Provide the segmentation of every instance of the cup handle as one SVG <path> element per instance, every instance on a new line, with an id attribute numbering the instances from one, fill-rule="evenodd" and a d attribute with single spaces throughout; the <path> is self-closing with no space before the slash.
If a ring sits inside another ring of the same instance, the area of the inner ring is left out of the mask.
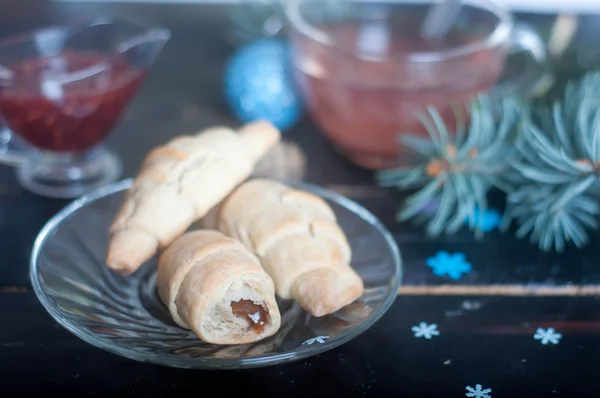
<path id="1" fill-rule="evenodd" d="M 9 128 L 2 123 L 2 119 L 0 119 L 0 164 L 3 164 L 11 166 L 19 167 L 28 162 L 28 157 L 25 150 L 18 144 L 14 142 L 13 135 Z"/>
<path id="2" fill-rule="evenodd" d="M 523 62 L 523 68 L 515 71 L 508 71 L 502 80 L 492 91 L 493 96 L 502 97 L 517 94 L 524 96 L 530 96 L 537 97 L 543 95 L 550 89 L 554 82 L 554 77 L 552 71 L 549 54 L 546 46 L 543 40 L 537 32 L 529 25 L 522 23 L 516 23 L 513 28 L 509 44 L 507 57 L 521 53 L 528 53 L 529 57 Z"/>

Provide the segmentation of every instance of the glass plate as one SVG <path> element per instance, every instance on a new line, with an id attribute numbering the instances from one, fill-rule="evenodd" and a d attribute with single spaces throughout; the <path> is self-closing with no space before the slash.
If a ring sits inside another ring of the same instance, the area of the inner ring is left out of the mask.
<path id="1" fill-rule="evenodd" d="M 69 331 L 94 346 L 131 359 L 179 368 L 245 368 L 278 364 L 312 356 L 334 348 L 354 338 L 374 324 L 393 303 L 401 282 L 401 261 L 399 251 L 393 238 L 376 217 L 359 205 L 340 195 L 308 184 L 292 183 L 288 185 L 309 191 L 325 199 L 332 207 L 353 249 L 353 266 L 364 280 L 365 292 L 359 300 L 331 315 L 319 318 L 313 317 L 302 310 L 297 303 L 286 300 L 278 300 L 282 318 L 280 330 L 274 335 L 256 343 L 230 346 L 219 346 L 202 342 L 190 331 L 179 328 L 172 320 L 156 294 L 156 257 L 143 265 L 136 273 L 128 277 L 119 275 L 109 270 L 105 263 L 109 226 L 122 203 L 124 191 L 131 185 L 131 180 L 124 180 L 82 197 L 64 208 L 45 225 L 36 239 L 31 257 L 30 276 L 35 292 L 42 304 L 55 320 Z"/>

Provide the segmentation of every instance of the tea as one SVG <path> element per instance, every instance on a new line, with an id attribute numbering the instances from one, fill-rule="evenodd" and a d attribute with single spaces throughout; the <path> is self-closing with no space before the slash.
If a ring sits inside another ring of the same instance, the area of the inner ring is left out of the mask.
<path id="1" fill-rule="evenodd" d="M 10 85 L 0 88 L 0 112 L 9 127 L 31 144 L 40 149 L 61 152 L 77 152 L 86 150 L 100 142 L 118 120 L 123 110 L 140 86 L 145 75 L 145 70 L 131 65 L 122 57 L 114 57 L 84 52 L 69 51 L 57 56 L 27 59 L 8 66 L 13 74 Z M 84 76 L 67 83 L 58 81 L 54 77 L 62 73 L 78 73 L 94 66 L 99 66 L 104 69 L 91 76 Z"/>
<path id="2" fill-rule="evenodd" d="M 485 35 L 466 29 L 452 29 L 442 40 L 428 41 L 419 37 L 419 18 L 409 18 L 406 14 L 390 12 L 383 18 L 367 19 L 320 24 L 315 27 L 333 39 L 335 47 L 295 32 L 291 36 L 294 48 L 295 75 L 311 115 L 335 145 L 354 163 L 372 169 L 393 167 L 402 162 L 402 151 L 396 136 L 403 133 L 428 134 L 417 115 L 429 106 L 435 106 L 447 123 L 455 124 L 452 104 L 465 105 L 474 95 L 487 90 L 495 84 L 503 70 L 505 47 L 499 46 L 463 53 L 456 52 L 486 40 Z"/>

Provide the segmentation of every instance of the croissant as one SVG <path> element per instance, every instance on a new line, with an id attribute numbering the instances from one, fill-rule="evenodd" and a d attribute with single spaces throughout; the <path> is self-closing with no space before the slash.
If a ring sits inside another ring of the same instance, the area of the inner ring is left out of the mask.
<path id="1" fill-rule="evenodd" d="M 159 296 L 168 309 L 174 321 L 183 328 L 192 330 L 205 342 L 216 344 L 244 344 L 257 341 L 274 334 L 280 327 L 281 317 L 276 303 L 274 285 L 272 280 L 263 269 L 256 257 L 241 244 L 217 231 L 205 230 L 198 230 L 184 234 L 176 239 L 164 252 L 159 259 L 157 278 L 157 288 Z"/>
<path id="2" fill-rule="evenodd" d="M 259 159 L 280 140 L 280 132 L 268 122 L 256 122 L 243 126 L 238 133 L 226 127 L 212 127 L 194 136 L 177 137 L 164 146 L 152 150 L 143 161 L 140 171 L 126 195 L 125 201 L 110 228 L 110 237 L 106 262 L 109 267 L 124 274 L 129 274 L 135 271 L 145 262 L 187 230 L 193 222 L 201 218 L 239 184 L 250 176 Z"/>
<path id="3" fill-rule="evenodd" d="M 258 256 L 267 273 L 273 278 L 277 294 L 284 299 L 294 299 L 308 312 L 317 317 L 332 313 L 354 301 L 362 295 L 363 283 L 358 274 L 350 267 L 351 251 L 345 235 L 337 223 L 335 214 L 327 203 L 320 198 L 307 192 L 292 189 L 280 183 L 263 179 L 253 179 L 241 185 L 222 203 L 217 216 L 218 229 L 241 242 Z"/>

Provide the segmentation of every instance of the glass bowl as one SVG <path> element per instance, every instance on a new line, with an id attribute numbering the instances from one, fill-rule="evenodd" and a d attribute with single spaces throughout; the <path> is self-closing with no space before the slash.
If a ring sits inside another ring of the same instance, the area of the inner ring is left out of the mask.
<path id="1" fill-rule="evenodd" d="M 318 318 L 310 316 L 293 301 L 277 300 L 282 317 L 280 330 L 273 336 L 252 344 L 221 346 L 204 343 L 192 332 L 182 329 L 175 324 L 156 294 L 156 257 L 145 264 L 134 274 L 127 277 L 112 272 L 105 264 L 109 225 L 121 205 L 124 192 L 131 184 L 131 180 L 124 180 L 77 199 L 61 211 L 46 224 L 36 239 L 31 257 L 30 276 L 35 293 L 45 308 L 58 323 L 83 340 L 99 348 L 131 359 L 173 367 L 206 369 L 210 368 L 233 369 L 263 366 L 288 362 L 319 354 L 343 344 L 365 331 L 381 317 L 394 301 L 401 282 L 401 258 L 394 239 L 375 216 L 356 203 L 340 195 L 307 183 L 288 183 L 288 185 L 309 191 L 325 199 L 332 207 L 353 249 L 353 267 L 364 280 L 365 289 L 361 299 L 333 314 Z"/>

